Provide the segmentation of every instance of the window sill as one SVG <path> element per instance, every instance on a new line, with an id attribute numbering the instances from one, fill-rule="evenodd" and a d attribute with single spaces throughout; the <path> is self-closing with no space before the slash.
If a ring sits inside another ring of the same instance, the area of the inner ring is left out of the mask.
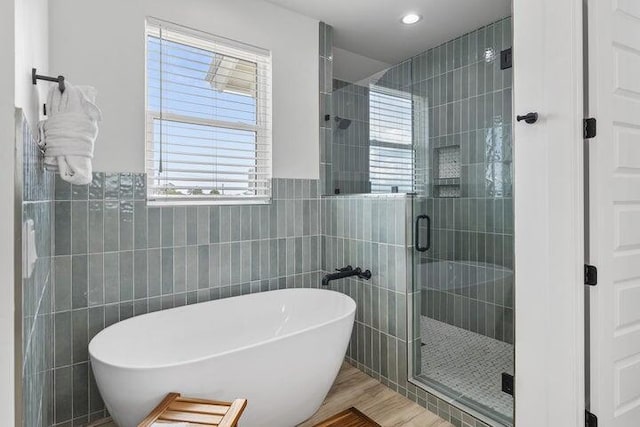
<path id="1" fill-rule="evenodd" d="M 232 206 L 255 205 L 266 205 L 271 204 L 272 200 L 270 197 L 265 199 L 225 199 L 215 200 L 211 199 L 199 200 L 191 200 L 183 199 L 177 200 L 155 199 L 147 199 L 147 206 L 158 207 L 189 206 Z"/>

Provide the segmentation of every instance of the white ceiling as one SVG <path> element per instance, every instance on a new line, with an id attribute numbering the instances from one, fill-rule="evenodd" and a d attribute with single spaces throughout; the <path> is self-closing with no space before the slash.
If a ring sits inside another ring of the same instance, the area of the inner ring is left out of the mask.
<path id="1" fill-rule="evenodd" d="M 394 64 L 465 33 L 509 15 L 511 11 L 511 0 L 265 0 L 269 2 L 327 23 L 334 27 L 334 45 L 338 47 L 378 61 Z M 424 18 L 416 24 L 408 26 L 400 22 L 401 17 L 408 12 L 415 12 Z"/>

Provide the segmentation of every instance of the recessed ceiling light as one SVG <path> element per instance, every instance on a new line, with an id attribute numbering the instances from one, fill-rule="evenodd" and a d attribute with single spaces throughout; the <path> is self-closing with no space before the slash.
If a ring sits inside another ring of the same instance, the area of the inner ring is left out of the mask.
<path id="1" fill-rule="evenodd" d="M 417 14 L 413 13 L 408 13 L 402 17 L 402 23 L 407 24 L 407 25 L 414 24 L 421 20 L 421 16 Z"/>

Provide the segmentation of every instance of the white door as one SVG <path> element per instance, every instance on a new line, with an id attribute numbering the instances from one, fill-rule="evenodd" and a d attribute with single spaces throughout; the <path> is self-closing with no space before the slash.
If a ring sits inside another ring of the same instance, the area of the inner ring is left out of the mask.
<path id="1" fill-rule="evenodd" d="M 590 210 L 589 262 L 598 268 L 598 285 L 589 289 L 590 309 L 590 411 L 595 414 L 601 427 L 640 427 L 640 0 L 589 0 L 589 114 L 597 119 L 597 137 L 589 142 L 590 162 Z"/>

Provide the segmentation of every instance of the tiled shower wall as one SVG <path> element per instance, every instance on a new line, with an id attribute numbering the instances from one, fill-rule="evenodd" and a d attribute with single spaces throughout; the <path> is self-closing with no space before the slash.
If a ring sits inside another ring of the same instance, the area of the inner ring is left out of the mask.
<path id="1" fill-rule="evenodd" d="M 322 194 L 328 195 L 339 194 L 390 193 L 395 186 L 399 187 L 401 192 L 412 191 L 412 174 L 400 175 L 393 172 L 398 171 L 406 172 L 410 168 L 412 135 L 411 110 L 378 101 L 371 101 L 371 91 L 388 92 L 406 95 L 406 99 L 410 101 L 412 88 L 411 71 L 411 59 L 386 69 L 380 76 L 365 83 L 354 84 L 336 79 L 333 80 L 333 91 L 329 96 L 333 115 L 328 125 L 332 130 L 330 138 L 325 138 L 323 142 L 330 166 L 331 177 L 327 182 L 333 185 Z M 405 137 L 399 146 L 406 149 L 406 163 L 395 164 L 387 159 L 385 164 L 381 164 L 380 154 L 375 155 L 377 151 L 398 149 L 398 136 Z M 340 130 L 336 117 L 351 120 L 350 126 Z M 380 175 L 382 165 L 386 169 L 387 175 Z M 392 141 L 387 140 L 393 134 Z"/>
<path id="2" fill-rule="evenodd" d="M 321 280 L 321 254 L 319 180 L 273 179 L 273 202 L 269 205 L 192 207 L 156 207 L 147 205 L 144 174 L 111 174 L 96 173 L 90 186 L 72 186 L 59 179 L 55 182 L 54 309 L 54 342 L 53 373 L 55 388 L 53 404 L 56 425 L 81 425 L 105 415 L 104 406 L 93 379 L 88 358 L 88 342 L 102 329 L 120 320 L 145 313 L 214 299 L 288 287 L 318 287 Z"/>
<path id="3" fill-rule="evenodd" d="M 407 368 L 406 363 L 407 317 L 406 304 L 407 282 L 411 275 L 410 254 L 407 244 L 407 223 L 411 210 L 411 198 L 404 195 L 392 196 L 354 195 L 323 198 L 322 205 L 323 255 L 322 259 L 323 271 L 330 272 L 347 265 L 372 270 L 371 280 L 351 279 L 330 282 L 330 288 L 351 296 L 357 303 L 356 321 L 346 358 L 368 373 L 394 389 L 407 389 Z"/>
<path id="4" fill-rule="evenodd" d="M 51 369 L 53 361 L 52 283 L 51 267 L 53 174 L 44 170 L 39 150 L 32 135 L 29 125 L 24 118 L 21 111 L 17 111 L 17 119 L 23 131 L 18 136 L 23 155 L 23 174 L 22 219 L 23 224 L 32 221 L 35 232 L 35 250 L 38 257 L 30 276 L 26 278 L 23 270 L 22 289 L 22 305 L 23 325 L 22 350 L 23 354 L 22 367 L 23 426 L 48 426 L 52 422 L 53 416 L 51 405 L 53 383 Z M 23 249 L 25 244 L 33 244 L 23 242 Z"/>
<path id="5" fill-rule="evenodd" d="M 417 159 L 423 158 L 430 163 L 424 167 L 427 175 L 416 214 L 427 213 L 432 221 L 432 248 L 423 255 L 416 283 L 422 288 L 422 314 L 512 344 L 513 337 L 513 240 L 511 104 L 512 92 L 512 69 L 500 70 L 500 51 L 512 47 L 511 17 L 497 22 L 450 41 L 413 58 L 414 104 L 425 105 L 423 109 L 416 109 L 416 123 L 428 123 L 427 132 L 416 132 Z"/>
<path id="6" fill-rule="evenodd" d="M 356 319 L 346 358 L 352 364 L 387 386 L 421 405 L 456 426 L 465 427 L 486 427 L 486 424 L 409 382 L 407 376 L 407 345 L 408 333 L 407 310 L 407 294 L 412 277 L 412 232 L 411 228 L 412 196 L 400 194 L 396 195 L 360 195 L 325 197 L 322 201 L 322 268 L 326 274 L 347 265 L 371 270 L 372 278 L 368 280 L 350 278 L 331 282 L 329 288 L 350 295 L 357 303 Z"/>

